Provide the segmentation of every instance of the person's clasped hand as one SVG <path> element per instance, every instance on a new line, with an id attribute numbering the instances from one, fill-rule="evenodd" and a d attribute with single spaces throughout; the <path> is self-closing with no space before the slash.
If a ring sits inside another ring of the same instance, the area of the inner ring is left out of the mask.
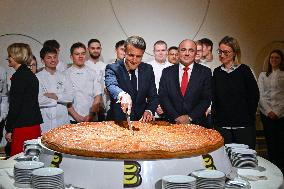
<path id="1" fill-rule="evenodd" d="M 188 115 L 182 115 L 180 116 L 175 119 L 177 125 L 178 124 L 190 124 L 190 120 Z"/>
<path id="2" fill-rule="evenodd" d="M 155 121 L 155 118 L 151 112 L 146 110 L 143 114 L 143 115 L 139 121 L 146 122 Z"/>
<path id="3" fill-rule="evenodd" d="M 129 115 L 131 114 L 132 102 L 131 96 L 127 93 L 123 93 L 125 94 L 122 94 L 120 99 L 121 107 L 123 112 L 128 114 Z"/>

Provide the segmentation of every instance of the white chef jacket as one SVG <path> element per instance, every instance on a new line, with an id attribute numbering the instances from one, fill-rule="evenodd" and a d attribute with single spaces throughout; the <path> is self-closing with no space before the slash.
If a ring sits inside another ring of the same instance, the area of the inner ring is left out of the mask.
<path id="1" fill-rule="evenodd" d="M 5 68 L 1 66 L 0 67 L 0 121 L 1 121 L 7 117 L 9 107 L 8 100 L 8 91 L 7 76 L 7 72 Z M 2 139 L 2 142 L 0 139 L 0 146 L 5 146 L 7 142 L 6 141 L 4 136 Z M 5 135 L 6 131 L 4 128 L 3 132 L 3 136 Z"/>
<path id="2" fill-rule="evenodd" d="M 258 81 L 258 85 L 260 92 L 259 110 L 265 115 L 267 116 L 270 111 L 272 111 L 279 117 L 284 117 L 284 71 L 280 71 L 279 69 L 277 70 L 272 72 L 267 78 L 266 73 L 267 72 L 262 72 L 260 73 Z"/>
<path id="3" fill-rule="evenodd" d="M 98 79 L 98 83 L 100 84 L 102 97 L 103 101 L 103 108 L 107 111 L 109 108 L 110 102 L 110 98 L 104 93 L 105 83 L 105 69 L 107 64 L 101 61 L 99 61 L 94 64 L 94 62 L 93 61 L 89 59 L 89 60 L 85 62 L 85 66 L 86 65 L 95 72 L 95 76 L 96 75 Z"/>
<path id="4" fill-rule="evenodd" d="M 81 116 L 85 116 L 89 115 L 95 96 L 96 96 L 101 94 L 101 90 L 99 82 L 97 77 L 93 70 L 86 66 L 82 67 L 83 68 L 78 68 L 73 65 L 64 72 L 69 80 L 69 82 L 71 82 L 74 93 L 73 107 L 77 113 L 81 115 Z M 72 117 L 73 116 L 69 116 L 70 120 L 75 121 Z"/>
<path id="5" fill-rule="evenodd" d="M 43 118 L 43 122 L 41 125 L 41 132 L 44 133 L 53 128 L 60 126 L 60 125 L 70 123 L 67 107 L 67 103 L 71 103 L 73 99 L 73 94 L 72 87 L 70 83 L 62 72 L 57 71 L 53 74 L 51 74 L 44 69 L 36 74 L 39 81 L 39 96 L 38 96 L 41 113 Z M 59 100 L 55 100 L 44 96 L 44 93 L 55 93 Z"/>
<path id="6" fill-rule="evenodd" d="M 152 65 L 154 74 L 155 76 L 155 82 L 157 90 L 159 89 L 159 84 L 163 69 L 167 67 L 174 65 L 172 64 L 167 61 L 164 63 L 159 63 L 155 61 L 157 60 L 153 60 L 147 63 L 151 65 Z"/>
<path id="7" fill-rule="evenodd" d="M 105 62 L 99 61 L 94 64 L 92 60 L 89 60 L 85 62 L 86 67 L 87 66 L 94 71 L 97 77 L 99 83 L 101 84 L 102 88 L 103 89 L 105 85 L 104 80 L 105 73 L 105 69 L 107 64 L 103 63 Z"/>
<path id="8" fill-rule="evenodd" d="M 8 90 L 7 77 L 7 73 L 5 68 L 1 66 L 0 67 L 0 121 L 1 121 L 7 117 L 8 111 Z"/>
<path id="9" fill-rule="evenodd" d="M 64 72 L 67 68 L 67 64 L 61 61 L 59 61 L 56 67 L 56 70 L 59 71 Z"/>

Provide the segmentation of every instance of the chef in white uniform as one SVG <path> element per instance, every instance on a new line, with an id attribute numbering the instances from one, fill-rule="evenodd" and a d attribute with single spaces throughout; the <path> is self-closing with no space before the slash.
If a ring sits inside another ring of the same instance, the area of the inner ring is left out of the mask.
<path id="1" fill-rule="evenodd" d="M 44 133 L 53 128 L 60 126 L 60 125 L 70 123 L 68 115 L 67 104 L 73 102 L 73 93 L 71 85 L 64 74 L 56 69 L 58 62 L 58 55 L 57 51 L 54 47 L 44 46 L 40 52 L 40 56 L 42 61 L 45 66 L 43 70 L 36 74 L 39 81 L 39 103 L 42 116 L 44 121 L 41 125 L 41 132 Z"/>
<path id="2" fill-rule="evenodd" d="M 97 76 L 92 69 L 85 65 L 86 53 L 86 46 L 82 43 L 79 42 L 72 45 L 70 50 L 71 56 L 70 56 L 73 62 L 72 66 L 65 71 L 65 72 L 71 83 L 74 91 L 74 98 L 73 103 L 68 106 L 68 110 L 70 117 L 71 123 L 75 123 L 87 121 L 93 121 L 94 119 L 93 114 L 99 111 L 101 100 L 102 89 L 101 85 L 98 80 Z"/>
<path id="3" fill-rule="evenodd" d="M 151 65 L 152 65 L 155 77 L 155 82 L 157 90 L 159 89 L 159 84 L 163 69 L 168 67 L 172 65 L 172 64 L 167 61 L 167 44 L 165 41 L 159 40 L 154 43 L 153 50 L 154 56 L 154 60 L 153 60 L 147 63 Z M 156 120 L 160 119 L 160 115 L 161 115 L 164 113 L 160 105 L 159 103 L 155 115 Z"/>
<path id="4" fill-rule="evenodd" d="M 110 101 L 108 94 L 104 92 L 105 88 L 105 84 L 104 80 L 105 76 L 105 69 L 107 64 L 101 61 L 101 53 L 102 49 L 101 42 L 97 39 L 90 39 L 88 42 L 88 49 L 87 49 L 89 53 L 89 60 L 86 61 L 85 64 L 87 66 L 93 70 L 101 86 L 102 94 L 101 103 L 101 107 L 100 111 L 98 115 L 98 120 L 101 121 L 105 120 L 106 113 L 109 109 Z"/>
<path id="5" fill-rule="evenodd" d="M 5 138 L 2 142 L 2 137 L 3 137 L 5 133 L 3 135 L 3 130 L 5 131 L 4 127 L 5 125 L 5 120 L 7 116 L 8 112 L 8 105 L 9 107 L 8 100 L 8 92 L 7 77 L 7 73 L 5 68 L 1 66 L 0 67 L 0 133 L 0 147 L 6 145 L 6 141 Z"/>

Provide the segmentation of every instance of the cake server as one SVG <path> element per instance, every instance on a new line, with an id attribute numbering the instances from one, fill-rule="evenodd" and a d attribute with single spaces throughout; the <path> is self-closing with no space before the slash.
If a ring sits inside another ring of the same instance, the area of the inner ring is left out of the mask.
<path id="1" fill-rule="evenodd" d="M 128 127 L 132 133 L 133 136 L 134 134 L 133 127 L 131 122 L 130 119 L 130 115 L 126 113 L 126 117 L 128 125 Z"/>

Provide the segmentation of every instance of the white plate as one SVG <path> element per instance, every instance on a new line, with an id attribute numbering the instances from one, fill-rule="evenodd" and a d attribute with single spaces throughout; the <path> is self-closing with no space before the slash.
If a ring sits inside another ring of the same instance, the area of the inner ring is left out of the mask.
<path id="1" fill-rule="evenodd" d="M 175 183 L 189 183 L 194 182 L 197 180 L 193 177 L 184 175 L 167 175 L 169 176 L 164 176 L 162 179 L 162 181 L 166 182 Z"/>
<path id="2" fill-rule="evenodd" d="M 59 168 L 47 167 L 45 168 L 41 168 L 33 171 L 32 174 L 36 176 L 53 176 L 61 174 L 63 174 L 64 171 L 61 169 Z"/>
<path id="3" fill-rule="evenodd" d="M 207 169 L 200 171 L 192 172 L 192 174 L 198 177 L 204 178 L 215 179 L 225 178 L 225 174 L 223 172 L 216 170 L 208 170 Z"/>
<path id="4" fill-rule="evenodd" d="M 17 162 L 14 167 L 18 169 L 35 169 L 39 168 L 44 167 L 44 163 L 43 162 L 31 161 L 20 161 L 22 162 Z"/>
<path id="5" fill-rule="evenodd" d="M 238 148 L 249 148 L 249 146 L 245 144 L 231 143 L 227 144 L 225 144 L 225 147 Z"/>
<path id="6" fill-rule="evenodd" d="M 255 150 L 251 149 L 244 149 L 236 148 L 234 149 L 233 147 L 232 152 L 232 153 L 247 154 L 255 154 L 256 156 L 257 152 Z"/>

